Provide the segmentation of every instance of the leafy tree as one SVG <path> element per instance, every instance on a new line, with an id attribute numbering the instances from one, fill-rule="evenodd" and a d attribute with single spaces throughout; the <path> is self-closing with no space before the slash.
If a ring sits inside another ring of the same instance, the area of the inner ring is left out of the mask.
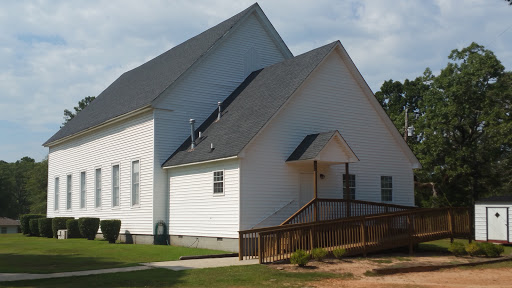
<path id="1" fill-rule="evenodd" d="M 61 128 L 77 115 L 77 114 L 90 104 L 95 98 L 95 96 L 88 96 L 78 102 L 78 106 L 73 107 L 75 111 L 74 113 L 71 111 L 67 109 L 64 110 L 64 121 L 62 124 Z"/>
<path id="2" fill-rule="evenodd" d="M 11 164 L 4 161 L 0 161 L 0 217 L 7 217 L 12 218 L 16 216 L 16 208 L 13 204 L 14 198 L 12 192 L 15 186 L 14 176 L 11 169 Z"/>
<path id="3" fill-rule="evenodd" d="M 42 161 L 34 164 L 34 166 L 30 173 L 27 181 L 27 185 L 28 197 L 30 204 L 30 213 L 35 214 L 46 214 L 47 208 L 47 196 L 48 174 L 48 161 L 49 160 L 45 159 Z"/>
<path id="4" fill-rule="evenodd" d="M 417 136 L 412 139 L 408 143 L 422 164 L 423 169 L 415 171 L 416 187 L 416 196 L 423 206 L 450 205 L 470 205 L 483 196 L 505 192 L 511 188 L 510 169 L 512 165 L 511 161 L 512 133 L 512 76 L 510 72 L 506 72 L 504 67 L 492 52 L 477 44 L 473 43 L 464 49 L 452 51 L 449 57 L 450 61 L 437 77 L 427 68 L 423 76 L 417 78 L 413 81 L 405 80 L 403 85 L 399 82 L 386 81 L 376 96 L 399 130 L 403 133 L 405 117 L 404 113 L 405 107 L 411 107 L 418 114 L 418 119 L 408 120 L 414 125 Z"/>

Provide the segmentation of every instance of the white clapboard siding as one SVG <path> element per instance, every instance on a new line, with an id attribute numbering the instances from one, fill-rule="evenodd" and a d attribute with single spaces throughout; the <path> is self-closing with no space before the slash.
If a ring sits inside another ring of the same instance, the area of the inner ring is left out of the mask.
<path id="1" fill-rule="evenodd" d="M 414 205 L 413 174 L 411 164 L 367 98 L 338 53 L 334 50 L 311 76 L 280 112 L 246 149 L 241 164 L 241 229 L 251 228 L 262 216 L 269 215 L 278 207 L 292 200 L 298 200 L 300 172 L 313 172 L 313 164 L 305 165 L 292 165 L 284 162 L 307 134 L 338 130 L 361 161 L 349 166 L 350 173 L 356 175 L 356 199 L 381 202 L 380 176 L 393 176 L 393 204 Z M 326 175 L 325 179 L 319 181 L 319 197 L 342 198 L 342 176 L 345 164 L 327 167 L 320 164 L 319 172 Z"/>
<path id="2" fill-rule="evenodd" d="M 252 57 L 250 63 L 254 70 L 282 61 L 285 57 L 272 40 L 256 15 L 252 14 L 223 40 L 219 46 L 210 51 L 208 56 L 199 63 L 172 87 L 166 90 L 155 103 L 154 117 L 155 121 L 155 146 L 154 203 L 169 203 L 168 194 L 168 180 L 166 172 L 160 168 L 165 161 L 183 142 L 190 134 L 190 128 L 189 119 L 196 119 L 196 129 L 217 107 L 217 102 L 222 101 L 232 93 L 246 77 L 247 62 L 245 57 Z M 154 215 L 154 221 L 158 221 L 163 217 L 168 221 L 169 213 L 167 205 L 155 206 Z M 255 63 L 254 52 L 258 55 L 257 59 L 260 63 Z"/>
<path id="3" fill-rule="evenodd" d="M 480 241 L 487 241 L 487 222 L 486 207 L 493 208 L 509 208 L 509 215 L 508 223 L 512 223 L 512 202 L 495 203 L 497 202 L 489 203 L 481 202 L 476 204 L 475 205 L 475 213 L 474 211 L 475 219 L 475 240 Z M 509 224 L 508 231 L 509 235 L 512 236 L 512 224 Z"/>
<path id="4" fill-rule="evenodd" d="M 170 193 L 170 220 L 169 231 L 171 235 L 201 236 L 210 237 L 220 237 L 237 238 L 239 227 L 239 164 L 237 159 L 213 162 L 204 164 L 180 167 L 169 169 Z M 213 171 L 224 171 L 224 195 L 213 195 Z"/>
<path id="5" fill-rule="evenodd" d="M 48 190 L 48 200 L 47 217 L 97 217 L 101 219 L 118 219 L 122 220 L 121 233 L 128 232 L 132 234 L 153 234 L 153 227 L 153 162 L 153 115 L 150 111 L 104 127 L 54 146 L 50 147 L 49 153 Z M 136 207 L 131 206 L 131 164 L 133 160 L 140 160 L 140 205 Z M 112 208 L 112 167 L 115 163 L 120 165 L 120 206 Z M 95 168 L 102 168 L 102 203 L 101 208 L 95 208 Z M 80 175 L 82 171 L 86 171 L 86 209 L 80 209 Z M 68 174 L 72 174 L 72 209 L 66 210 L 66 178 Z M 54 206 L 55 177 L 59 177 L 59 210 L 55 211 Z"/>

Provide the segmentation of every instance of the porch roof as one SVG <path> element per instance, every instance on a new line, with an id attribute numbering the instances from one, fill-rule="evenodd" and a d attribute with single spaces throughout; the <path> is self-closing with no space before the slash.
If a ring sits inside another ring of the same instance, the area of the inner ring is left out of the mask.
<path id="1" fill-rule="evenodd" d="M 287 162 L 310 161 L 319 161 L 333 164 L 350 163 L 358 162 L 359 160 L 357 156 L 343 138 L 338 130 L 331 131 L 307 135 L 292 153 L 286 161 Z"/>

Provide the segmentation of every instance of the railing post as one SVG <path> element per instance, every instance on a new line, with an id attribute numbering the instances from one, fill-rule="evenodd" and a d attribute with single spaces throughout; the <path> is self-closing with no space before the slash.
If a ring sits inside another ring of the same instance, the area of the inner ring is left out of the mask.
<path id="1" fill-rule="evenodd" d="M 361 236 L 363 247 L 363 257 L 366 257 L 367 255 L 367 248 L 366 241 L 367 243 L 366 236 L 366 222 L 365 224 L 366 217 L 363 217 L 361 223 Z"/>
<path id="2" fill-rule="evenodd" d="M 258 233 L 258 252 L 259 264 L 263 264 L 264 251 L 263 250 L 264 245 L 263 244 L 263 238 L 261 234 L 262 233 Z"/>
<path id="3" fill-rule="evenodd" d="M 314 229 L 314 226 L 311 226 L 310 229 L 310 247 L 312 251 L 315 247 L 315 237 L 313 229 Z"/>
<path id="4" fill-rule="evenodd" d="M 239 254 L 238 252 L 239 256 L 239 261 L 242 261 L 243 259 L 244 254 L 243 247 L 243 235 L 239 230 Z"/>
<path id="5" fill-rule="evenodd" d="M 453 243 L 454 241 L 454 227 L 455 221 L 453 213 L 451 208 L 448 208 L 448 216 L 449 226 L 450 238 L 450 242 Z"/>
<path id="6" fill-rule="evenodd" d="M 409 255 L 413 256 L 413 225 L 411 217 L 411 214 L 410 214 L 408 215 L 407 216 L 408 233 L 409 243 Z"/>

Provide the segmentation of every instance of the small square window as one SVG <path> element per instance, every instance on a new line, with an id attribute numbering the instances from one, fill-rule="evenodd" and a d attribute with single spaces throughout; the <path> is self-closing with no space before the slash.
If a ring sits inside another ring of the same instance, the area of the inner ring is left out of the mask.
<path id="1" fill-rule="evenodd" d="M 213 174 L 213 193 L 216 194 L 223 194 L 224 192 L 224 171 L 214 171 Z"/>
<path id="2" fill-rule="evenodd" d="M 7 234 L 7 227 L 1 227 L 1 234 Z"/>

